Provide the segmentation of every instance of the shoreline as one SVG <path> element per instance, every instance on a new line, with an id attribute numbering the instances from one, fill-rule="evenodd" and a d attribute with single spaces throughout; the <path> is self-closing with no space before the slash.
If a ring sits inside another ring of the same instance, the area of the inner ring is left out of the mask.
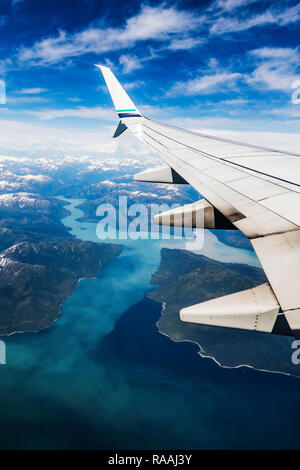
<path id="1" fill-rule="evenodd" d="M 175 340 L 170 336 L 168 334 L 161 331 L 158 325 L 159 320 L 158 318 L 156 325 L 158 332 L 162 335 L 167 337 L 171 341 L 175 343 L 191 343 L 196 345 L 200 349 L 197 353 L 201 358 L 206 359 L 210 359 L 214 362 L 220 367 L 224 369 L 233 369 L 246 368 L 261 372 L 276 374 L 278 374 L 299 379 L 300 377 L 296 375 L 286 372 L 273 370 L 263 369 L 257 368 L 249 364 L 229 365 L 224 365 L 219 362 L 215 357 L 211 356 L 205 354 L 201 344 L 196 341 L 188 340 L 189 339 L 183 340 L 185 339 L 179 340 Z M 164 302 L 160 305 L 162 306 L 161 311 L 161 317 L 166 307 L 166 302 Z"/>
<path id="2" fill-rule="evenodd" d="M 60 319 L 62 315 L 63 305 L 78 287 L 82 280 L 96 279 L 98 275 L 104 267 L 102 266 L 99 272 L 93 272 L 90 276 L 80 277 L 73 277 L 73 286 L 68 290 L 66 292 L 61 301 L 57 306 L 57 310 L 53 318 L 49 323 L 39 328 L 35 329 L 34 328 L 26 330 L 17 329 L 17 330 L 5 332 L 0 332 L 0 338 L 7 338 L 14 335 L 26 334 L 36 334 L 54 326 L 56 322 Z M 84 240 L 72 234 L 72 227 L 68 227 L 68 225 L 64 224 L 63 220 L 73 214 L 68 207 L 73 205 L 75 209 L 81 200 L 73 200 L 67 199 L 62 196 L 56 196 L 57 199 L 61 201 L 67 203 L 63 207 L 68 211 L 70 215 L 62 217 L 60 220 L 68 232 L 69 239 L 76 239 L 82 242 L 89 242 L 86 240 Z"/>
<path id="3" fill-rule="evenodd" d="M 0 333 L 0 338 L 4 337 L 4 338 L 20 334 L 37 334 L 45 330 L 50 328 L 55 325 L 56 322 L 61 318 L 62 314 L 62 309 L 64 304 L 67 300 L 78 287 L 81 281 L 85 280 L 96 279 L 97 277 L 98 276 L 94 275 L 90 277 L 85 277 L 79 278 L 76 280 L 76 284 L 72 290 L 66 296 L 63 301 L 59 304 L 59 308 L 57 317 L 53 319 L 53 321 L 48 325 L 42 327 L 42 328 L 35 330 L 29 330 L 21 331 L 23 330 L 18 330 L 8 333 Z"/>

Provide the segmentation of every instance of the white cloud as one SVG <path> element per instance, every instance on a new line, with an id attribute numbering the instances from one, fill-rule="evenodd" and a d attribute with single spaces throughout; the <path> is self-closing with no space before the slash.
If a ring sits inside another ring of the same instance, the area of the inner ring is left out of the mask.
<path id="1" fill-rule="evenodd" d="M 15 97 L 10 95 L 6 97 L 6 103 L 9 104 L 21 104 L 25 103 L 30 104 L 39 103 L 43 103 L 49 100 L 46 98 L 38 96 L 24 95 L 26 96 L 19 96 Z"/>
<path id="2" fill-rule="evenodd" d="M 212 8 L 219 8 L 225 11 L 231 11 L 242 6 L 247 6 L 251 3 L 254 3 L 258 1 L 256 0 L 217 0 L 217 1 L 213 3 Z"/>
<path id="3" fill-rule="evenodd" d="M 201 77 L 190 80 L 186 82 L 177 82 L 171 89 L 169 93 L 173 95 L 180 94 L 189 95 L 202 94 L 206 94 L 211 93 L 217 90 L 221 91 L 226 88 L 226 89 L 234 87 L 236 84 L 237 79 L 241 77 L 241 74 L 237 73 L 233 73 L 223 72 L 224 73 L 219 73 L 201 76 Z"/>
<path id="4" fill-rule="evenodd" d="M 269 111 L 270 114 L 277 115 L 281 117 L 295 118 L 296 119 L 300 118 L 300 105 L 298 104 L 299 105 L 292 104 L 291 106 L 287 107 L 282 107 L 277 109 L 273 109 Z M 299 154 L 299 150 L 298 148 L 298 152 Z M 299 147 L 300 149 L 300 144 Z"/>
<path id="5" fill-rule="evenodd" d="M 114 126 L 103 126 L 94 130 L 87 131 L 79 128 L 69 130 L 58 127 L 49 127 L 43 124 L 32 124 L 16 121 L 0 120 L 1 134 L 0 153 L 10 156 L 16 156 L 21 159 L 27 158 L 58 158 L 59 162 L 66 161 L 78 158 L 85 160 L 94 157 L 96 164 L 101 156 L 112 156 L 118 158 L 124 158 L 133 156 L 144 161 L 147 156 L 151 156 L 152 162 L 148 161 L 155 166 L 156 159 L 151 150 L 141 143 L 128 131 L 117 139 L 112 139 Z M 297 124 L 292 128 L 289 121 L 283 122 L 268 120 L 243 121 L 235 119 L 213 117 L 200 119 L 179 118 L 168 120 L 169 123 L 185 128 L 214 135 L 288 151 L 298 152 L 300 145 L 300 136 Z M 259 132 L 263 128 L 265 132 Z M 288 132 L 293 129 L 294 133 Z"/>
<path id="6" fill-rule="evenodd" d="M 288 48 L 262 47 L 264 48 L 256 49 L 251 51 L 251 54 L 257 57 L 264 59 L 273 59 L 275 58 L 293 60 L 298 58 L 298 51 L 296 47 L 296 49 Z"/>
<path id="7" fill-rule="evenodd" d="M 89 107 L 79 106 L 74 108 L 54 109 L 49 109 L 33 111 L 24 111 L 29 115 L 33 116 L 42 121 L 46 120 L 50 120 L 60 118 L 76 118 L 106 120 L 111 120 L 116 116 L 112 108 L 107 109 L 102 107 Z"/>
<path id="8" fill-rule="evenodd" d="M 300 77 L 297 71 L 299 66 L 300 58 L 299 48 L 284 48 L 264 47 L 250 51 L 247 61 L 252 68 L 252 72 L 242 74 L 236 72 L 230 68 L 226 69 L 222 68 L 215 59 L 210 59 L 208 67 L 202 70 L 202 74 L 193 79 L 189 80 L 185 82 L 181 81 L 174 84 L 166 95 L 188 95 L 205 94 L 226 91 L 234 89 L 240 83 L 245 83 L 253 88 L 264 90 L 272 90 L 283 91 L 287 93 L 291 93 L 291 85 L 293 81 Z"/>
<path id="9" fill-rule="evenodd" d="M 278 22 L 280 25 L 284 25 L 291 24 L 298 22 L 300 18 L 300 5 L 299 3 L 291 7 L 286 9 L 279 13 L 278 14 Z"/>
<path id="10" fill-rule="evenodd" d="M 300 60 L 300 53 L 298 48 L 284 48 L 264 47 L 250 51 L 247 61 L 251 60 L 252 72 L 242 74 L 238 73 L 231 69 L 223 69 L 215 59 L 210 59 L 208 66 L 202 70 L 202 74 L 190 80 L 177 82 L 172 86 L 167 95 L 189 95 L 206 94 L 231 90 L 237 87 L 238 83 L 245 83 L 253 88 L 265 90 L 276 90 L 291 93 L 291 83 L 300 76 L 297 72 Z"/>
<path id="11" fill-rule="evenodd" d="M 232 99 L 229 99 L 220 101 L 216 103 L 215 101 L 213 104 L 213 105 L 219 107 L 219 106 L 228 105 L 234 105 L 232 106 L 240 105 L 238 106 L 243 105 L 248 103 L 248 100 L 247 100 L 243 98 L 236 98 Z"/>
<path id="12" fill-rule="evenodd" d="M 137 56 L 133 55 L 123 55 L 119 57 L 119 62 L 123 67 L 123 73 L 130 73 L 134 70 L 141 68 L 142 66 L 140 59 Z"/>
<path id="13" fill-rule="evenodd" d="M 194 38 L 188 37 L 186 38 L 180 39 L 176 39 L 172 40 L 168 46 L 168 49 L 173 51 L 182 50 L 188 50 L 193 48 L 205 42 L 205 38 Z"/>
<path id="14" fill-rule="evenodd" d="M 130 90 L 132 89 L 141 87 L 145 85 L 145 82 L 141 80 L 138 80 L 134 81 L 121 84 L 123 85 L 123 86 L 126 90 Z M 107 91 L 106 89 L 105 91 Z"/>
<path id="15" fill-rule="evenodd" d="M 297 75 L 296 73 L 300 58 L 300 56 L 298 48 L 278 48 L 265 47 L 251 51 L 250 55 L 254 57 L 257 61 L 257 64 L 252 73 L 245 77 L 248 84 L 254 87 L 258 87 L 268 90 L 281 90 L 290 93 L 292 81 L 296 79 Z"/>
<path id="16" fill-rule="evenodd" d="M 5 58 L 7 59 L 0 60 L 0 76 L 4 76 L 8 68 L 11 67 L 11 66 L 13 62 L 11 58 Z"/>
<path id="17" fill-rule="evenodd" d="M 186 95 L 207 94 L 219 91 L 223 91 L 235 88 L 239 79 L 242 78 L 242 74 L 234 72 L 230 70 L 223 69 L 215 58 L 211 58 L 207 66 L 202 69 L 202 74 L 190 80 L 177 82 L 172 86 L 167 95 Z"/>
<path id="18" fill-rule="evenodd" d="M 128 42 L 151 39 L 161 40 L 170 36 L 170 34 L 179 33 L 186 30 L 187 26 L 192 30 L 198 23 L 197 16 L 187 11 L 180 11 L 173 7 L 165 8 L 164 6 L 154 7 L 143 6 L 141 12 L 141 13 L 127 20 L 125 29 L 121 33 L 121 41 Z"/>
<path id="19" fill-rule="evenodd" d="M 21 62 L 39 65 L 48 65 L 56 63 L 67 58 L 76 56 L 91 52 L 98 54 L 105 52 L 134 46 L 136 43 L 149 40 L 162 41 L 188 30 L 191 31 L 199 24 L 199 18 L 193 13 L 171 7 L 162 6 L 152 7 L 143 5 L 141 10 L 137 15 L 127 19 L 124 26 L 120 28 L 99 28 L 91 26 L 79 32 L 73 34 L 69 34 L 64 31 L 60 31 L 56 37 L 49 37 L 38 41 L 30 47 L 23 47 L 19 50 L 18 57 Z"/>
<path id="20" fill-rule="evenodd" d="M 111 155 L 119 157 L 133 156 L 144 159 L 148 155 L 152 155 L 152 151 L 142 144 L 128 131 L 117 139 L 112 139 L 116 120 L 114 116 L 111 122 L 107 121 L 107 125 L 100 124 L 86 129 L 78 120 L 78 124 L 70 129 L 65 129 L 59 124 L 51 123 L 51 127 L 42 122 L 31 123 L 5 119 L 0 121 L 1 134 L 0 153 L 8 155 L 18 155 L 22 157 L 38 158 L 46 156 L 53 157 L 58 157 L 60 162 L 69 157 L 93 155 L 97 158 L 102 155 Z M 288 119 L 279 120 L 268 117 L 264 119 L 258 117 L 254 119 L 245 119 L 213 116 L 208 118 L 187 118 L 181 117 L 173 118 L 178 114 L 175 108 L 165 109 L 154 108 L 150 114 L 155 118 L 180 127 L 203 132 L 214 135 L 221 135 L 238 140 L 266 146 L 298 152 L 300 144 L 300 135 L 298 131 L 298 121 L 289 119 L 288 113 L 283 113 Z M 147 115 L 150 110 L 146 105 L 145 109 Z M 187 109 L 186 116 L 190 114 Z M 264 129 L 264 133 L 258 131 Z"/>
<path id="21" fill-rule="evenodd" d="M 216 20 L 213 24 L 210 29 L 210 34 L 221 35 L 228 33 L 244 31 L 250 29 L 254 27 L 263 25 L 271 22 L 275 22 L 275 19 L 270 11 L 266 11 L 266 12 L 243 20 L 236 17 L 221 17 Z"/>
<path id="22" fill-rule="evenodd" d="M 9 104 L 36 103 L 40 103 L 48 101 L 49 100 L 45 97 L 39 96 L 41 94 L 47 91 L 48 90 L 44 88 L 40 88 L 36 87 L 37 88 L 23 88 L 14 92 L 19 96 L 10 96 L 12 95 L 7 96 L 6 101 Z"/>
<path id="23" fill-rule="evenodd" d="M 82 101 L 80 98 L 76 97 L 69 97 L 68 100 L 72 102 L 76 102 L 74 103 Z"/>
<path id="24" fill-rule="evenodd" d="M 244 31 L 251 29 L 251 28 L 266 25 L 272 25 L 284 26 L 298 22 L 300 19 L 300 3 L 292 7 L 288 7 L 282 10 L 276 9 L 269 9 L 264 12 L 251 16 L 245 14 L 243 18 L 230 16 L 221 16 L 214 21 L 210 29 L 210 34 L 221 35 L 228 33 Z"/>
<path id="25" fill-rule="evenodd" d="M 0 148 L 0 154 L 10 155 L 22 157 L 37 158 L 46 157 L 57 158 L 66 160 L 69 157 L 83 157 L 92 155 L 98 159 L 101 156 L 112 155 L 122 158 L 126 156 L 134 156 L 139 159 L 151 154 L 151 151 L 136 139 L 129 131 L 124 139 L 121 135 L 118 139 L 111 138 L 116 127 L 112 126 L 103 126 L 93 130 L 87 131 L 83 128 L 77 127 L 72 130 L 65 129 L 61 127 L 49 127 L 43 124 L 37 123 L 33 124 L 12 120 L 0 120 L 1 135 Z"/>
<path id="26" fill-rule="evenodd" d="M 266 62 L 258 66 L 251 74 L 247 79 L 248 84 L 252 86 L 257 87 L 268 90 L 281 90 L 286 92 L 290 91 L 292 81 L 296 78 L 291 72 L 290 67 L 283 63 Z"/>
<path id="27" fill-rule="evenodd" d="M 34 95 L 46 92 L 48 90 L 44 88 L 35 87 L 37 88 L 23 88 L 19 90 L 18 90 L 15 92 L 19 94 Z"/>

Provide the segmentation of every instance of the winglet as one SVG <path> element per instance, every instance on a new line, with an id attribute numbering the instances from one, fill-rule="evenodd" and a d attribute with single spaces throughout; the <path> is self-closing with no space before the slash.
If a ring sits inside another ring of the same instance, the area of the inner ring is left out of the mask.
<path id="1" fill-rule="evenodd" d="M 105 66 L 95 64 L 101 71 L 107 86 L 116 110 L 120 119 L 130 117 L 142 117 L 141 113 L 140 113 L 133 102 L 110 69 Z"/>
<path id="2" fill-rule="evenodd" d="M 113 138 L 115 138 L 121 135 L 127 128 L 127 126 L 120 120 L 116 130 L 115 131 L 114 136 L 113 134 Z"/>

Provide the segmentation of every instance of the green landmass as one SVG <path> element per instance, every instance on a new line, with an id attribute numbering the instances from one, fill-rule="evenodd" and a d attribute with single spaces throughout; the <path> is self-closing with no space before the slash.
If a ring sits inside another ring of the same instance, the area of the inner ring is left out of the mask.
<path id="1" fill-rule="evenodd" d="M 196 343 L 200 346 L 202 355 L 212 357 L 221 365 L 233 367 L 245 364 L 261 369 L 273 371 L 279 371 L 299 376 L 300 372 L 298 367 L 291 363 L 291 344 L 294 338 L 282 336 L 227 328 L 214 327 L 184 322 L 180 320 L 179 309 L 198 303 L 253 287 L 266 282 L 266 278 L 263 270 L 243 264 L 227 263 L 222 263 L 194 253 L 182 250 L 162 248 L 161 253 L 161 262 L 159 267 L 152 277 L 151 284 L 156 287 L 147 294 L 149 298 L 163 304 L 162 313 L 158 323 L 159 331 L 175 341 L 191 341 Z"/>
<path id="2" fill-rule="evenodd" d="M 122 251 L 121 245 L 80 241 L 70 235 L 60 219 L 69 213 L 63 207 L 63 202 L 55 198 L 49 198 L 36 194 L 16 193 L 0 197 L 0 336 L 18 332 L 38 331 L 51 325 L 59 317 L 62 304 L 76 286 L 80 278 L 96 276 L 102 268 Z"/>

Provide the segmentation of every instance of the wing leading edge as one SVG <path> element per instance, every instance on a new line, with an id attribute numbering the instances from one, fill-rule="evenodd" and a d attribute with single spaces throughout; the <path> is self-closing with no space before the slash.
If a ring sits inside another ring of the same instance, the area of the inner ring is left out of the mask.
<path id="1" fill-rule="evenodd" d="M 162 156 L 168 166 L 137 175 L 135 179 L 145 181 L 161 181 L 191 184 L 206 200 L 205 210 L 210 214 L 208 227 L 224 228 L 224 220 L 242 232 L 249 238 L 267 276 L 270 283 L 254 289 L 189 307 L 180 312 L 181 320 L 198 323 L 288 334 L 298 337 L 300 333 L 300 290 L 298 286 L 298 277 L 300 273 L 300 155 L 247 144 L 181 129 L 151 120 L 142 115 L 109 68 L 102 66 L 98 66 L 102 72 L 120 120 L 119 127 L 122 132 L 128 128 L 136 137 Z M 207 217 L 202 217 L 202 227 L 205 227 Z"/>

